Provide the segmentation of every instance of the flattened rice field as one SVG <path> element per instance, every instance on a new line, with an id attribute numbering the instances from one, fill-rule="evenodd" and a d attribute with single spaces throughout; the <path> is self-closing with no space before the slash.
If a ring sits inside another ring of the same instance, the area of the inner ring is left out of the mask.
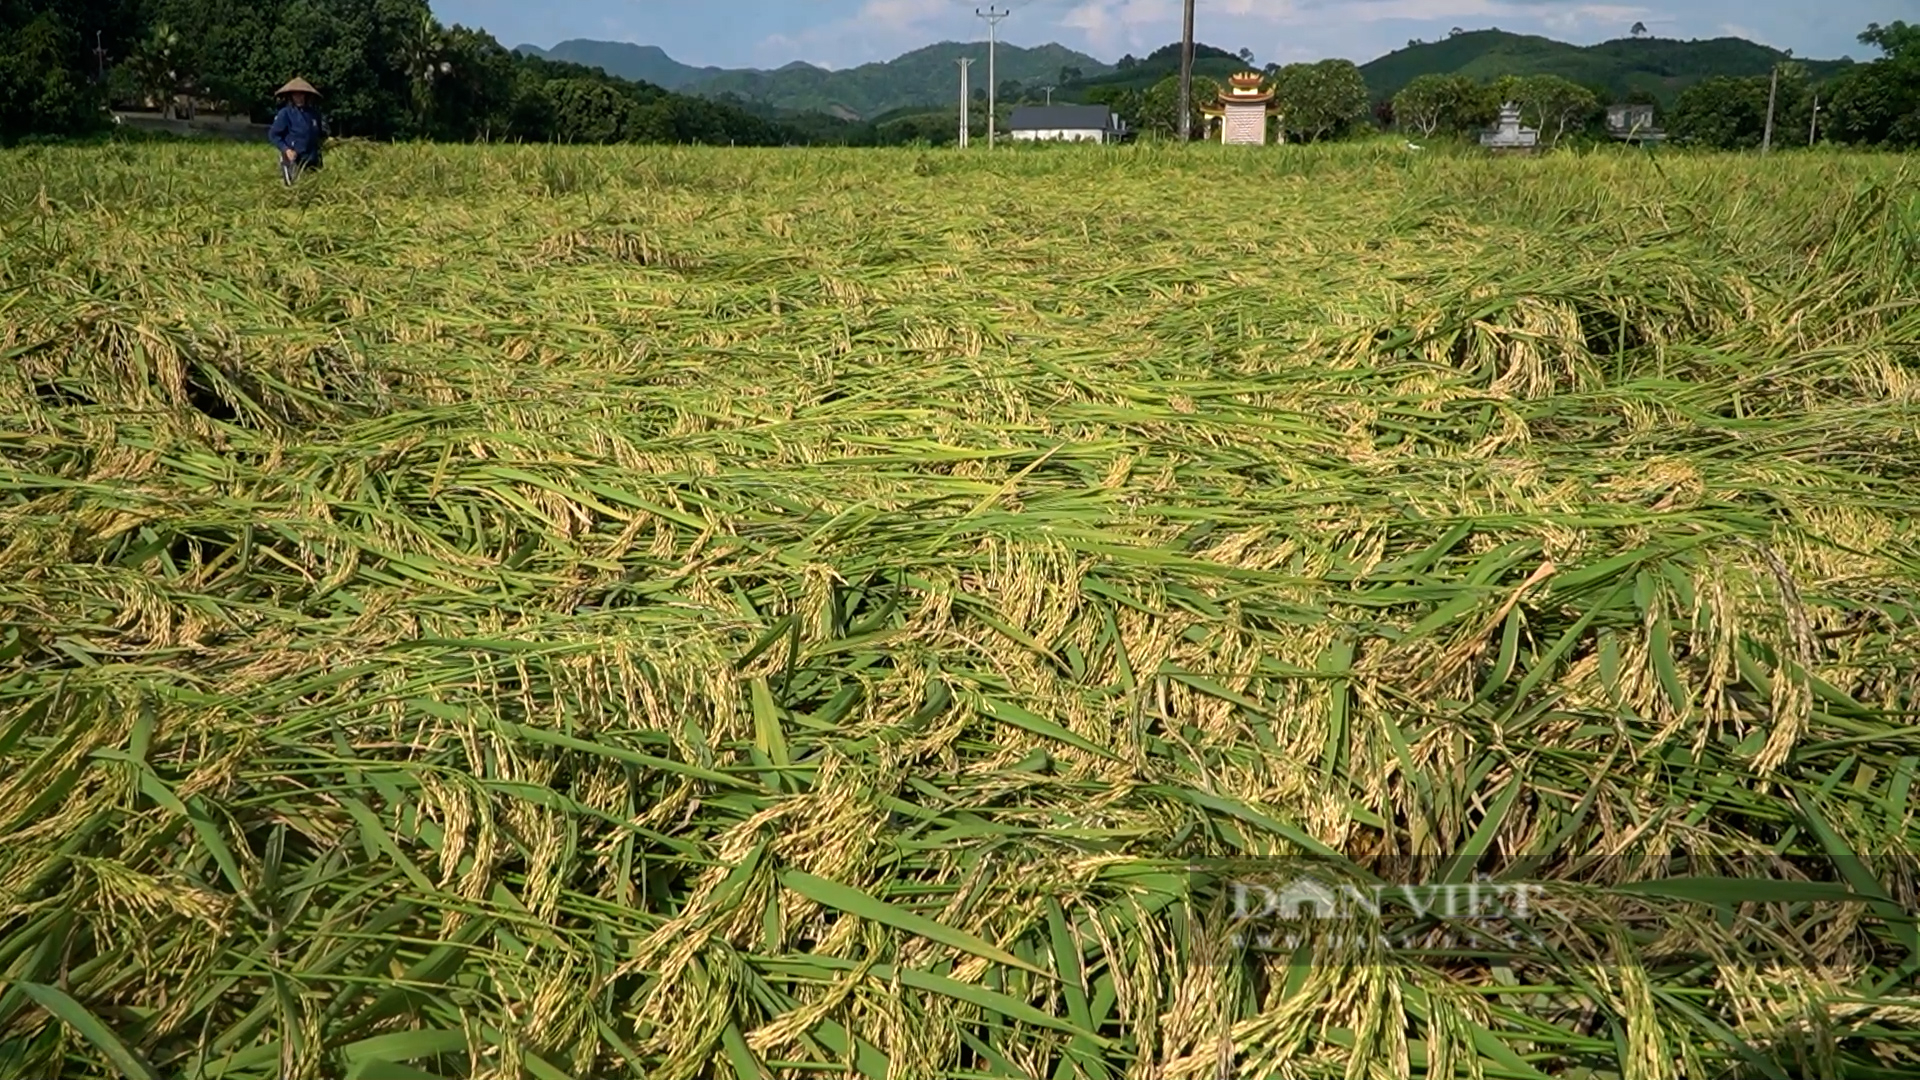
<path id="1" fill-rule="evenodd" d="M 1920 1071 L 1915 774 L 1920 763 L 1920 213 L 1910 161 L 1844 155 L 1455 157 L 1376 147 L 967 153 L 344 146 L 292 191 L 258 148 L 170 146 L 0 155 L 0 1076 L 50 1078 L 650 1078 L 1910 1077 Z M 1539 887 L 1525 913 L 1341 911 L 1244 935 L 1246 884 L 1304 879 L 1340 898 L 1489 882 Z"/>

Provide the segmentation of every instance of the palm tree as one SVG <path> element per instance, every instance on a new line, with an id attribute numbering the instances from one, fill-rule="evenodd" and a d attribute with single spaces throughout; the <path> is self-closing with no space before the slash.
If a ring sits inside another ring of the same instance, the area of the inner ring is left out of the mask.
<path id="1" fill-rule="evenodd" d="M 404 37 L 400 50 L 400 68 L 407 76 L 411 89 L 417 130 L 421 134 L 427 133 L 431 116 L 434 110 L 436 84 L 453 70 L 449 35 L 431 14 L 423 10 L 420 18 Z"/>
<path id="2" fill-rule="evenodd" d="M 128 59 L 128 67 L 142 94 L 159 98 L 165 119 L 174 119 L 176 114 L 176 99 L 182 88 L 181 36 L 166 23 L 158 23 Z"/>
<path id="3" fill-rule="evenodd" d="M 1644 22 L 1637 22 L 1632 25 L 1630 32 L 1633 37 L 1637 38 L 1645 36 L 1649 31 Z"/>

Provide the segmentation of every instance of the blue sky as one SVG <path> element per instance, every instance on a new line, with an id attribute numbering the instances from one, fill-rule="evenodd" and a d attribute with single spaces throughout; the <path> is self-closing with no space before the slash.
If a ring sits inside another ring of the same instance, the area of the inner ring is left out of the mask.
<path id="1" fill-rule="evenodd" d="M 1455 26 L 1474 29 L 1492 26 L 1583 43 L 1623 36 L 1637 20 L 1661 37 L 1741 36 L 1812 58 L 1873 55 L 1855 36 L 1871 22 L 1886 23 L 1920 14 L 1920 0 L 1319 0 L 1197 0 L 1196 33 L 1200 40 L 1229 49 L 1252 48 L 1259 63 L 1340 56 L 1363 62 L 1417 38 L 1433 40 Z M 986 25 L 975 16 L 976 0 L 702 0 L 431 0 L 441 20 L 483 27 L 509 46 L 525 43 L 547 46 L 576 36 L 657 45 L 682 62 L 700 65 L 775 67 L 797 59 L 836 68 L 889 58 L 932 41 L 985 39 Z M 1181 0 L 997 0 L 1012 15 L 1000 24 L 1002 39 L 1025 46 L 1057 41 L 1110 62 L 1128 51 L 1140 54 L 1179 38 Z"/>

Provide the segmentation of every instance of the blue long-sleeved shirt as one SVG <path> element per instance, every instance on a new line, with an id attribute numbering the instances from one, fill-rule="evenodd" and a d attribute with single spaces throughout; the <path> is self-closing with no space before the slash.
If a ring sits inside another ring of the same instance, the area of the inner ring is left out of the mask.
<path id="1" fill-rule="evenodd" d="M 291 148 L 302 163 L 316 164 L 320 162 L 324 131 L 320 118 L 311 107 L 303 108 L 290 103 L 283 106 L 276 116 L 268 132 L 269 141 L 282 152 Z"/>

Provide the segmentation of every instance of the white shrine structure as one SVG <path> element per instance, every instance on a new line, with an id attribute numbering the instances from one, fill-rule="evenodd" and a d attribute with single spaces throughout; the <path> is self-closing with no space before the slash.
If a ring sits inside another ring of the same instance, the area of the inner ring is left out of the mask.
<path id="1" fill-rule="evenodd" d="M 1267 118 L 1278 113 L 1273 91 L 1263 88 L 1264 77 L 1258 72 L 1243 72 L 1229 77 L 1229 88 L 1221 92 L 1215 102 L 1200 107 L 1203 115 L 1218 121 L 1222 143 L 1230 145 L 1264 145 L 1267 141 Z"/>
<path id="2" fill-rule="evenodd" d="M 1537 147 L 1539 132 L 1535 129 L 1524 127 L 1521 122 L 1521 105 L 1509 102 L 1501 105 L 1497 127 L 1482 133 L 1480 142 L 1483 146 L 1496 151 L 1509 151 L 1530 152 Z"/>

